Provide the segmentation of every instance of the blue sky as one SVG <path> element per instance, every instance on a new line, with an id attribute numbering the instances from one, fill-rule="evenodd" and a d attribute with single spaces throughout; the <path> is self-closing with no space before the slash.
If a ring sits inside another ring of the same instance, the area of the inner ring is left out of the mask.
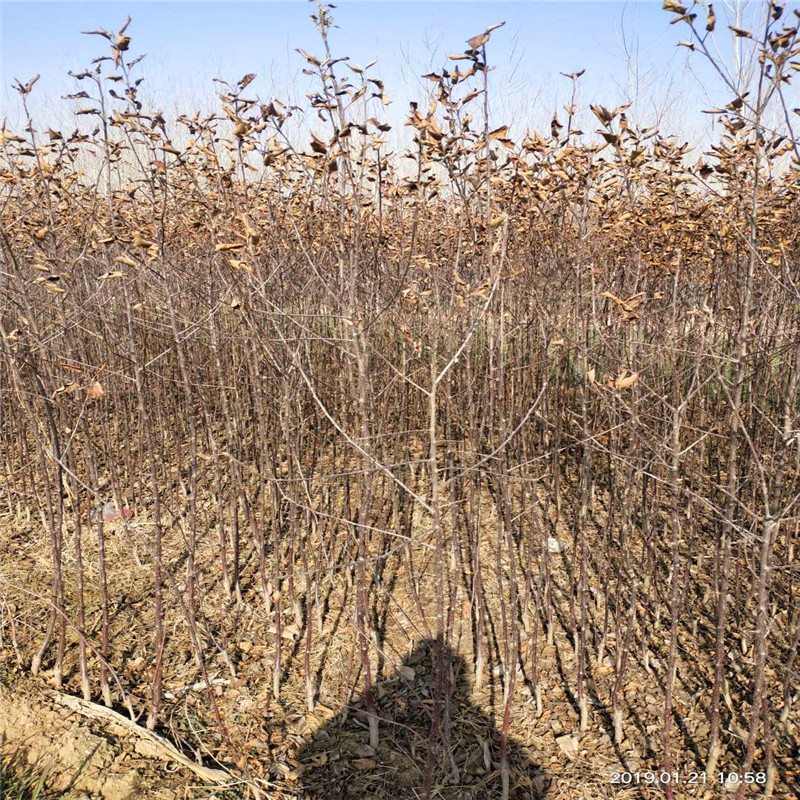
<path id="1" fill-rule="evenodd" d="M 569 82 L 558 74 L 585 68 L 579 101 L 584 110 L 591 101 L 613 106 L 637 98 L 634 118 L 647 125 L 662 118 L 667 127 L 688 135 L 710 120 L 696 112 L 729 93 L 719 91 L 719 81 L 697 55 L 675 45 L 687 35 L 683 25 L 669 26 L 671 15 L 661 9 L 661 2 L 393 2 L 340 0 L 333 15 L 339 27 L 332 35 L 333 51 L 363 65 L 374 58 L 380 59 L 372 74 L 383 79 L 393 103 L 384 114 L 393 123 L 403 122 L 409 99 L 424 100 L 432 85 L 418 75 L 442 67 L 448 54 L 463 51 L 466 39 L 503 20 L 507 26 L 494 32 L 489 47 L 490 61 L 498 66 L 493 76 L 493 115 L 498 124 L 516 121 L 518 126 L 541 126 L 568 100 Z M 319 40 L 309 17 L 316 5 L 302 0 L 291 2 L 10 2 L 0 1 L 2 56 L 0 63 L 0 101 L 11 124 L 20 119 L 18 98 L 9 87 L 13 79 L 43 75 L 31 99 L 40 121 L 65 122 L 70 107 L 58 98 L 76 88 L 66 71 L 82 69 L 95 56 L 105 52 L 105 41 L 79 32 L 100 26 L 114 31 L 130 13 L 131 54 L 148 53 L 142 67 L 152 102 L 169 111 L 184 111 L 213 102 L 214 76 L 236 81 L 248 71 L 259 75 L 248 94 L 302 100 L 313 85 L 295 48 L 319 53 Z M 721 26 L 720 53 L 727 58 L 732 54 L 728 32 Z M 723 0 L 718 0 L 718 16 L 724 15 Z"/>

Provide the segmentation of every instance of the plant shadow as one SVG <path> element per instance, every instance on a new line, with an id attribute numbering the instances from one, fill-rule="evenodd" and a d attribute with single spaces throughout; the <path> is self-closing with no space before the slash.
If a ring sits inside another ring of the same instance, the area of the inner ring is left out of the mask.
<path id="1" fill-rule="evenodd" d="M 360 696 L 307 738 L 299 753 L 304 800 L 354 800 L 360 798 L 395 800 L 494 800 L 503 798 L 503 777 L 501 767 L 501 737 L 493 719 L 471 701 L 465 660 L 445 645 L 438 649 L 435 641 L 422 639 L 401 665 L 394 665 L 394 676 L 373 686 L 373 713 L 379 718 L 379 740 L 377 749 L 370 746 L 366 697 Z M 523 746 L 509 738 L 507 743 L 509 800 L 545 800 L 550 778 L 530 759 Z"/>

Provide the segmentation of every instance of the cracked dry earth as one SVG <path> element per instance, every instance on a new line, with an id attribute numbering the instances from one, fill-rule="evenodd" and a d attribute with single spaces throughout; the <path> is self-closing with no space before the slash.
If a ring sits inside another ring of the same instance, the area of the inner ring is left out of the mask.
<path id="1" fill-rule="evenodd" d="M 55 796 L 72 800 L 132 800 L 143 796 L 153 800 L 177 800 L 206 796 L 211 793 L 198 786 L 198 779 L 190 773 L 156 757 L 147 741 L 133 738 L 122 727 L 110 722 L 89 720 L 63 707 L 47 696 L 37 687 L 17 680 L 12 691 L 7 687 L 0 688 L 0 739 L 3 743 L 3 750 L 28 763 L 35 772 L 46 775 L 47 797 Z"/>

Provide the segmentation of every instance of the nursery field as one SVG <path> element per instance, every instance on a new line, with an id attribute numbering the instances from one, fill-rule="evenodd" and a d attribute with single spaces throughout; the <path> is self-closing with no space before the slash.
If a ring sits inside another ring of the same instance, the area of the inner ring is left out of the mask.
<path id="1" fill-rule="evenodd" d="M 547 131 L 520 134 L 493 113 L 492 43 L 505 33 L 498 24 L 455 47 L 400 131 L 382 120 L 392 85 L 336 53 L 331 5 L 315 7 L 318 49 L 301 53 L 318 85 L 303 108 L 260 96 L 256 74 L 216 84 L 218 111 L 169 116 L 142 100 L 147 64 L 137 54 L 133 26 L 93 32 L 100 57 L 74 76 L 75 131 L 47 128 L 28 111 L 37 79 L 15 85 L 25 125 L 0 133 L 0 708 L 3 797 L 32 797 L 467 800 L 800 797 L 800 570 L 800 140 L 798 15 L 767 1 L 753 31 L 717 25 L 712 6 L 666 1 L 664 19 L 699 59 L 714 59 L 713 36 L 750 47 L 756 68 L 715 114 L 718 137 L 702 148 L 636 122 L 636 108 L 570 104 L 557 110 Z M 561 79 L 578 92 L 580 72 Z"/>

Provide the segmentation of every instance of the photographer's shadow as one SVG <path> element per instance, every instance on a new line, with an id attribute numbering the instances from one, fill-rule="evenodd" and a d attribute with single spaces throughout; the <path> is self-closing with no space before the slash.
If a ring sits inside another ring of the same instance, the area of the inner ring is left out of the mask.
<path id="1" fill-rule="evenodd" d="M 379 718 L 379 744 L 376 751 L 370 745 L 364 697 L 359 698 L 308 738 L 299 754 L 304 800 L 424 800 L 502 800 L 503 778 L 501 767 L 501 737 L 492 719 L 470 701 L 465 660 L 444 646 L 439 657 L 451 667 L 436 690 L 436 644 L 427 640 L 420 643 L 391 678 L 375 686 L 374 714 Z M 544 800 L 549 782 L 545 773 L 525 755 L 524 748 L 509 738 L 507 745 L 509 800 Z M 442 721 L 449 713 L 450 725 Z"/>

